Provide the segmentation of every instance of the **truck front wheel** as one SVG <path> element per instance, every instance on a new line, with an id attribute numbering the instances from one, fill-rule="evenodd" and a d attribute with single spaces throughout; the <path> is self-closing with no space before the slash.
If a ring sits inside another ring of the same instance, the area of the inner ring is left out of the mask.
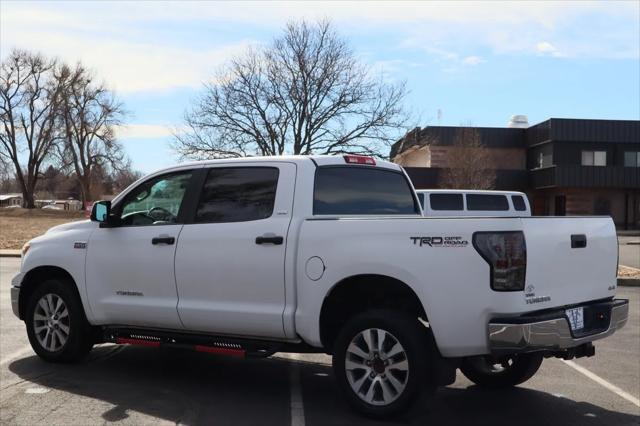
<path id="1" fill-rule="evenodd" d="M 396 311 L 384 310 L 376 310 L 357 315 L 346 323 L 336 339 L 333 356 L 333 368 L 340 388 L 350 405 L 363 414 L 375 417 L 385 417 L 407 408 L 420 392 L 422 386 L 427 381 L 425 377 L 429 360 L 428 341 L 425 330 L 420 324 L 417 319 Z"/>
<path id="2" fill-rule="evenodd" d="M 43 282 L 34 290 L 27 301 L 25 320 L 30 343 L 35 352 L 43 359 L 53 362 L 71 362 L 80 360 L 87 355 L 93 345 L 93 339 L 90 326 L 86 319 L 82 305 L 76 293 L 72 287 L 74 283 L 52 279 Z"/>
<path id="3" fill-rule="evenodd" d="M 521 384 L 533 377 L 540 367 L 543 360 L 543 354 L 539 353 L 527 353 L 508 356 L 501 359 L 497 359 L 487 356 L 474 357 L 465 359 L 461 364 L 460 369 L 465 376 L 471 381 L 478 385 L 487 387 L 498 388 L 509 387 Z"/>

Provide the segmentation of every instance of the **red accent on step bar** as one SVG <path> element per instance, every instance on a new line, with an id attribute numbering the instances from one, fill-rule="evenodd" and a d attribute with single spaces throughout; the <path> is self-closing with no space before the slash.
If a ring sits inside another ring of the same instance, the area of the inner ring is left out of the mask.
<path id="1" fill-rule="evenodd" d="M 117 344 L 128 344 L 145 346 L 152 347 L 159 347 L 161 342 L 157 341 L 150 341 L 138 339 L 126 338 L 117 338 L 116 341 Z"/>
<path id="2" fill-rule="evenodd" d="M 202 352 L 211 353 L 230 356 L 243 358 L 245 355 L 245 350 L 241 349 L 226 348 L 218 347 L 213 347 L 201 345 L 195 345 L 195 351 Z"/>

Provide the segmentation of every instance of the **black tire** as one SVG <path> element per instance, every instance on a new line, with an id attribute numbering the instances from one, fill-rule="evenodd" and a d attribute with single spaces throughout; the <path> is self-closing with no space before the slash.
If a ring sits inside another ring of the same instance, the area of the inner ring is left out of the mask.
<path id="1" fill-rule="evenodd" d="M 432 389 L 428 384 L 429 344 L 426 330 L 417 319 L 396 311 L 384 310 L 376 310 L 360 314 L 349 320 L 340 331 L 335 342 L 333 354 L 333 368 L 340 390 L 352 407 L 368 417 L 384 418 L 409 408 L 424 388 Z M 371 344 L 375 347 L 385 346 L 386 348 L 377 360 L 372 362 L 370 358 L 358 357 L 352 351 L 347 356 L 347 351 L 352 342 L 359 342 L 360 350 L 364 352 L 363 347 L 367 347 L 362 333 L 371 329 L 382 330 L 387 333 L 382 339 L 382 345 Z M 347 373 L 346 366 L 348 356 L 351 367 L 355 359 L 359 363 L 369 362 L 371 367 L 356 368 Z M 365 400 L 367 391 L 373 387 L 373 404 Z M 384 356 L 393 352 L 399 342 L 404 351 L 388 357 Z M 393 365 L 405 367 L 401 360 L 406 360 L 408 365 L 406 375 L 403 370 L 393 369 Z M 352 383 L 363 380 L 357 392 L 353 387 Z M 383 395 L 393 395 L 394 399 L 386 403 Z M 399 382 L 405 386 L 395 388 L 394 384 Z M 393 391 L 402 390 L 394 393 L 390 391 L 388 384 L 392 384 Z M 389 365 L 381 372 L 385 360 Z M 383 392 L 383 384 L 387 392 Z"/>
<path id="2" fill-rule="evenodd" d="M 460 369 L 465 376 L 477 385 L 494 388 L 502 388 L 515 386 L 523 383 L 533 377 L 540 367 L 543 360 L 543 354 L 538 352 L 536 353 L 527 353 L 515 355 L 502 359 L 501 367 L 494 368 L 495 360 L 488 357 L 476 357 L 464 359 L 461 364 Z"/>
<path id="3" fill-rule="evenodd" d="M 27 301 L 25 316 L 25 322 L 30 343 L 34 351 L 43 359 L 50 362 L 75 362 L 83 359 L 90 352 L 94 341 L 91 327 L 87 320 L 80 300 L 74 288 L 74 283 L 55 279 L 51 279 L 43 282 L 34 290 Z M 40 303 L 42 299 L 47 306 L 47 300 L 53 300 L 57 303 L 58 299 L 63 302 L 54 323 L 42 319 L 43 315 L 48 318 L 46 313 L 54 311 L 55 307 L 49 311 L 45 311 Z M 61 338 L 66 334 L 66 341 Z M 38 320 L 35 318 L 37 309 Z M 44 338 L 44 344 L 40 343 Z M 49 349 L 46 344 L 50 344 Z"/>

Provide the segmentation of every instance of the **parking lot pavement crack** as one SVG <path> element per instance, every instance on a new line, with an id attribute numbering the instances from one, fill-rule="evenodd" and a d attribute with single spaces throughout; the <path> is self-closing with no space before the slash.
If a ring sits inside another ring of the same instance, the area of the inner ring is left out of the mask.
<path id="1" fill-rule="evenodd" d="M 0 388 L 0 390 L 4 391 L 8 389 L 19 385 L 25 383 L 30 383 L 34 381 L 35 380 L 54 374 L 54 372 L 49 372 L 34 376 L 27 379 L 23 379 L 9 384 Z"/>

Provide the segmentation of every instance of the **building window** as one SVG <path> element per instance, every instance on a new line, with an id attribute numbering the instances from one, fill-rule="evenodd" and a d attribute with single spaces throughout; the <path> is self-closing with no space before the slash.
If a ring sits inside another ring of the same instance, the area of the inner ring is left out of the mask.
<path id="1" fill-rule="evenodd" d="M 539 168 L 548 167 L 552 165 L 553 163 L 553 159 L 552 154 L 546 154 L 542 152 L 540 152 L 538 156 L 538 166 Z"/>
<path id="2" fill-rule="evenodd" d="M 628 151 L 624 153 L 624 166 L 627 167 L 640 167 L 640 151 L 636 152 L 637 151 Z"/>
<path id="3" fill-rule="evenodd" d="M 582 166 L 606 166 L 606 151 L 582 151 Z"/>

